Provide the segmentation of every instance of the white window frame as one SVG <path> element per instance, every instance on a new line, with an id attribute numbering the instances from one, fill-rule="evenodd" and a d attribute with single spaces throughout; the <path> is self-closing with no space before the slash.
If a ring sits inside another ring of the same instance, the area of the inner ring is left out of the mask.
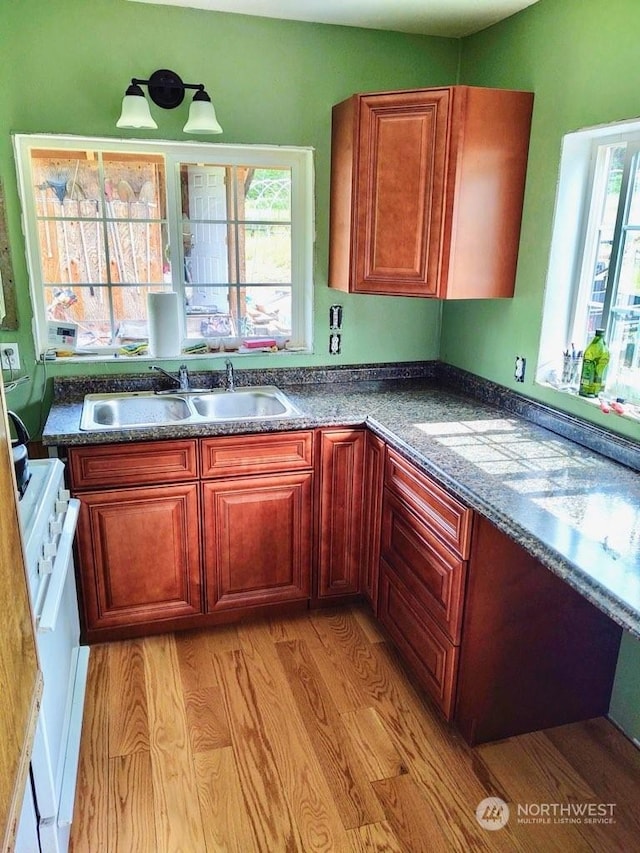
<path id="1" fill-rule="evenodd" d="M 139 152 L 160 154 L 165 157 L 167 188 L 167 215 L 170 244 L 178 259 L 171 267 L 172 289 L 181 295 L 183 291 L 183 262 L 182 219 L 177 198 L 178 164 L 191 162 L 205 165 L 254 166 L 258 168 L 291 168 L 292 290 L 292 338 L 289 345 L 298 351 L 313 352 L 313 251 L 315 238 L 313 149 L 308 147 L 201 143 L 164 140 L 126 139 L 49 134 L 13 134 L 13 141 L 19 190 L 23 214 L 23 228 L 33 314 L 33 331 L 36 353 L 43 354 L 47 349 L 47 319 L 40 263 L 38 234 L 31 175 L 30 149 L 47 148 L 69 151 L 91 149 L 112 152 L 134 153 Z M 95 360 L 111 360 L 114 354 L 105 350 Z M 180 304 L 182 328 L 185 328 L 184 301 L 181 297 Z"/>
<path id="2" fill-rule="evenodd" d="M 640 119 L 578 130 L 563 137 L 559 178 L 553 224 L 553 232 L 546 286 L 536 380 L 540 384 L 553 386 L 559 390 L 576 393 L 562 382 L 562 355 L 574 340 L 578 350 L 584 348 L 588 342 L 581 339 L 581 325 L 579 313 L 586 305 L 587 289 L 585 282 L 594 268 L 595 234 L 597 226 L 592 215 L 594 190 L 601 177 L 598 168 L 598 151 L 601 146 L 625 142 L 640 143 Z"/>

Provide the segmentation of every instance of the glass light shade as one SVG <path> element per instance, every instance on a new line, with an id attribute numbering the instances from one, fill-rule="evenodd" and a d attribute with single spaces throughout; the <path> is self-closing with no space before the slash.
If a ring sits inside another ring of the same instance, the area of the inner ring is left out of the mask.
<path id="1" fill-rule="evenodd" d="M 199 98 L 200 93 L 197 93 L 190 106 L 188 119 L 183 129 L 184 133 L 205 134 L 221 134 L 223 130 L 217 120 L 213 105 L 209 99 Z"/>
<path id="2" fill-rule="evenodd" d="M 156 129 L 158 127 L 151 115 L 148 103 L 142 91 L 139 87 L 130 86 L 123 99 L 121 115 L 116 125 L 119 128 L 133 128 Z M 131 91 L 138 88 L 138 91 Z"/>

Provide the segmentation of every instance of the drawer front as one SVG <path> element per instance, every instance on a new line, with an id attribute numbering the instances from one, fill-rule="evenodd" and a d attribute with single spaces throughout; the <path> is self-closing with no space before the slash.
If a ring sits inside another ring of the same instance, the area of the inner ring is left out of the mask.
<path id="1" fill-rule="evenodd" d="M 203 478 L 212 478 L 233 476 L 247 474 L 273 473 L 309 469 L 313 463 L 313 433 L 309 431 L 296 432 L 218 437 L 201 440 L 201 469 Z"/>
<path id="2" fill-rule="evenodd" d="M 459 648 L 451 643 L 426 612 L 415 603 L 413 596 L 382 559 L 381 563 L 380 598 L 378 616 L 402 655 L 424 688 L 449 720 L 453 717 Z"/>
<path id="3" fill-rule="evenodd" d="M 381 554 L 413 596 L 431 615 L 454 643 L 459 643 L 460 637 L 464 582 L 466 575 L 466 563 L 436 538 L 418 516 L 391 492 L 385 489 L 382 519 Z"/>
<path id="4" fill-rule="evenodd" d="M 468 559 L 471 533 L 472 511 L 449 494 L 441 487 L 394 451 L 388 448 L 386 461 L 385 484 L 413 506 L 425 523 L 447 544 L 451 547 L 464 559 Z"/>
<path id="5" fill-rule="evenodd" d="M 114 486 L 154 484 L 189 481 L 198 478 L 196 440 L 180 440 L 176 441 L 141 442 L 69 449 L 69 458 L 72 486 L 75 490 L 100 486 Z"/>

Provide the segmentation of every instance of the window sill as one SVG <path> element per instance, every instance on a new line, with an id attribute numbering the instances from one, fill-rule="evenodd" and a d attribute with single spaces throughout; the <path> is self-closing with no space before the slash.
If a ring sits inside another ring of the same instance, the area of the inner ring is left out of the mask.
<path id="1" fill-rule="evenodd" d="M 252 356 L 268 356 L 276 358 L 285 357 L 289 355 L 312 354 L 313 350 L 306 347 L 289 347 L 277 351 L 257 349 L 241 349 L 218 352 L 214 352 L 190 354 L 183 353 L 179 355 L 169 357 L 163 356 L 153 356 L 148 354 L 136 355 L 128 355 L 117 352 L 113 353 L 97 354 L 90 353 L 84 354 L 41 356 L 49 364 L 55 363 L 60 364 L 71 363 L 75 364 L 84 363 L 132 363 L 139 364 L 163 362 L 189 362 L 213 359 L 232 358 Z"/>
<path id="2" fill-rule="evenodd" d="M 605 392 L 597 398 L 582 397 L 574 390 L 564 388 L 560 388 L 553 384 L 548 382 L 536 380 L 535 384 L 543 388 L 551 389 L 564 397 L 569 397 L 576 400 L 592 409 L 596 408 L 606 414 L 602 408 L 602 402 L 609 405 L 611 415 L 636 422 L 640 422 L 640 405 L 624 402 L 624 412 L 618 412 L 610 408 L 611 404 L 615 399 L 608 396 Z"/>

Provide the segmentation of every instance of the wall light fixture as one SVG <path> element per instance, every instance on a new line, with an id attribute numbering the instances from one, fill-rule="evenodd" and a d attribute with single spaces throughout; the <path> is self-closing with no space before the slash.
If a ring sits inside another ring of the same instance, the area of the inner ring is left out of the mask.
<path id="1" fill-rule="evenodd" d="M 196 91 L 190 106 L 188 119 L 183 129 L 185 133 L 202 134 L 218 134 L 224 132 L 217 120 L 212 102 L 202 83 L 194 84 L 184 83 L 174 71 L 162 69 L 153 72 L 149 79 L 132 78 L 131 83 L 127 89 L 122 104 L 122 111 L 116 126 L 120 128 L 134 128 L 157 129 L 157 125 L 152 116 L 141 86 L 147 86 L 149 96 L 154 103 L 165 109 L 172 109 L 177 107 L 183 102 L 186 89 L 192 89 Z"/>

